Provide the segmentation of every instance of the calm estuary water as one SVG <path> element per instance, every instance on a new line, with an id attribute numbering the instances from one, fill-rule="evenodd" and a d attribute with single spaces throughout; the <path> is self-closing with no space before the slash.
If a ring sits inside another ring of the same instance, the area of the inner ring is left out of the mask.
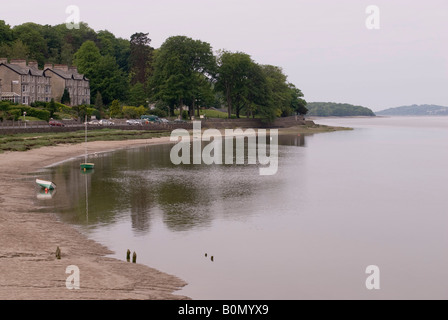
<path id="1" fill-rule="evenodd" d="M 139 262 L 179 277 L 190 283 L 178 293 L 197 299 L 448 299 L 448 117 L 404 118 L 364 118 L 315 120 L 319 123 L 352 127 L 356 130 L 301 136 L 280 137 L 278 174 L 271 176 L 260 176 L 256 165 L 173 166 L 168 155 L 172 145 L 158 145 L 97 155 L 93 160 L 97 166 L 92 174 L 80 174 L 78 159 L 50 168 L 46 176 L 58 184 L 58 191 L 51 200 L 35 200 L 57 213 L 63 221 L 73 224 L 90 237 L 104 244 L 116 253 L 114 257 L 124 260 L 127 249 L 137 252 Z M 366 290 L 366 267 L 374 264 L 380 268 L 380 290 Z"/>

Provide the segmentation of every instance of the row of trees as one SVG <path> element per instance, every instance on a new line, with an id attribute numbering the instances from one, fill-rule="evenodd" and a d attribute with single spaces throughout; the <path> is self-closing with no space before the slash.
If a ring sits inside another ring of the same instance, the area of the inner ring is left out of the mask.
<path id="1" fill-rule="evenodd" d="M 257 63 L 247 54 L 240 52 L 221 51 L 215 57 L 210 44 L 183 36 L 175 36 L 167 39 L 155 53 L 152 73 L 147 82 L 147 87 L 149 95 L 152 99 L 164 102 L 172 112 L 177 107 L 189 106 L 190 116 L 194 114 L 195 108 L 199 112 L 199 106 L 209 106 L 221 98 L 228 111 L 229 119 L 234 113 L 238 119 L 243 114 L 247 116 L 253 116 L 257 115 L 268 120 L 272 120 L 279 116 L 289 116 L 295 112 L 303 114 L 307 113 L 306 104 L 302 92 L 292 84 L 287 81 L 287 77 L 279 67 L 268 65 L 261 65 Z"/>
<path id="2" fill-rule="evenodd" d="M 169 37 L 158 50 L 151 47 L 151 40 L 146 33 L 134 33 L 129 40 L 118 38 L 108 31 L 95 32 L 82 22 L 79 29 L 68 30 L 64 24 L 54 26 L 26 23 L 12 28 L 3 21 L 0 21 L 0 56 L 11 58 L 34 59 L 42 67 L 45 62 L 59 63 L 77 66 L 79 71 L 90 79 L 92 101 L 98 109 L 108 108 L 116 99 L 130 106 L 147 106 L 149 102 L 155 103 L 157 108 L 172 115 L 175 109 L 187 107 L 191 116 L 200 107 L 227 107 L 229 117 L 257 116 L 268 120 L 297 113 L 303 114 L 307 112 L 306 103 L 300 90 L 290 83 L 280 67 L 256 63 L 248 54 L 241 52 L 220 51 L 215 55 L 210 44 L 184 36 Z"/>

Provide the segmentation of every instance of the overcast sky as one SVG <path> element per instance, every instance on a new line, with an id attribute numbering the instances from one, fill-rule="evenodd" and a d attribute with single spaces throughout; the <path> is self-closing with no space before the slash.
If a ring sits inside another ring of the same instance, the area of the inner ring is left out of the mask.
<path id="1" fill-rule="evenodd" d="M 276 65 L 282 67 L 289 80 L 302 90 L 307 101 L 320 101 L 343 102 L 366 106 L 376 111 L 391 107 L 413 104 L 436 104 L 448 106 L 448 0 L 409 1 L 401 0 L 189 0 L 130 0 L 126 1 L 60 0 L 56 1 L 15 0 L 1 6 L 0 18 L 12 26 L 28 22 L 53 25 L 64 23 L 69 15 L 65 12 L 68 5 L 79 6 L 81 21 L 87 22 L 94 30 L 109 30 L 117 36 L 129 39 L 134 32 L 148 32 L 154 48 L 158 48 L 169 36 L 184 35 L 210 43 L 215 50 L 223 49 L 246 52 L 258 63 Z M 380 11 L 380 29 L 368 30 L 365 23 L 369 16 L 365 9 L 370 5 L 376 5 Z"/>

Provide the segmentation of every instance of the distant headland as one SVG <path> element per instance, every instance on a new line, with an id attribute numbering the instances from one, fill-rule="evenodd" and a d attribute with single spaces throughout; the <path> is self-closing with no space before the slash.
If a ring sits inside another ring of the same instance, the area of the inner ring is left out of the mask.
<path id="1" fill-rule="evenodd" d="M 386 109 L 381 111 L 375 112 L 377 116 L 448 116 L 448 107 L 441 106 L 435 105 L 412 105 L 408 106 L 404 106 Z"/>
<path id="2" fill-rule="evenodd" d="M 370 109 L 362 106 L 358 106 L 345 103 L 323 102 L 308 102 L 307 106 L 308 110 L 308 116 L 331 117 L 340 117 L 363 116 L 370 116 L 374 117 L 375 113 Z"/>

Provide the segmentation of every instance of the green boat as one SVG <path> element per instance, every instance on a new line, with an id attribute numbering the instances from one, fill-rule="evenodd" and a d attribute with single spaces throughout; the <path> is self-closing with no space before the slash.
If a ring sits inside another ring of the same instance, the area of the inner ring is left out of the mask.
<path id="1" fill-rule="evenodd" d="M 85 171 L 87 170 L 91 170 L 94 169 L 94 163 L 81 163 L 80 166 L 81 169 Z"/>
<path id="2" fill-rule="evenodd" d="M 56 186 L 53 182 L 39 179 L 36 179 L 36 183 L 40 186 L 45 189 L 52 190 L 56 188 Z"/>

